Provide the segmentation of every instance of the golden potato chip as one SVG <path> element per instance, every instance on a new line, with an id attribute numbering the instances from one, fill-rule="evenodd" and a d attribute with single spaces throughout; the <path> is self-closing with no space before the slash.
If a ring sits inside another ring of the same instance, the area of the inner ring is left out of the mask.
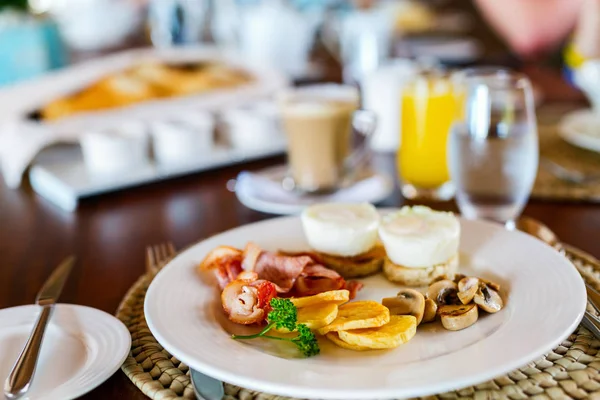
<path id="1" fill-rule="evenodd" d="M 316 304 L 311 306 L 299 308 L 297 316 L 297 324 L 304 324 L 309 328 L 314 330 L 315 329 L 321 328 L 331 323 L 336 318 L 338 311 L 338 306 L 334 303 L 325 303 L 321 304 Z M 287 329 L 283 328 L 276 331 L 287 332 Z"/>
<path id="2" fill-rule="evenodd" d="M 298 308 L 310 306 L 312 305 L 330 302 L 340 305 L 345 303 L 349 301 L 349 291 L 344 289 L 342 290 L 336 290 L 324 292 L 311 296 L 295 298 L 290 299 L 294 305 Z"/>
<path id="3" fill-rule="evenodd" d="M 417 322 L 415 317 L 411 315 L 404 315 L 400 316 L 392 315 L 388 324 L 376 328 L 358 329 L 338 332 L 339 339 L 350 345 L 375 349 L 381 349 L 394 348 L 412 339 L 416 332 Z"/>
<path id="4" fill-rule="evenodd" d="M 362 346 L 358 346 L 347 343 L 341 340 L 338 335 L 338 332 L 330 332 L 325 335 L 325 337 L 337 345 L 343 348 L 351 350 L 360 351 L 373 350 L 369 348 Z"/>
<path id="5" fill-rule="evenodd" d="M 329 332 L 354 329 L 378 327 L 383 325 L 389 322 L 390 318 L 389 310 L 380 303 L 373 301 L 356 301 L 339 306 L 336 318 L 332 323 L 318 330 L 319 333 L 323 335 Z"/>

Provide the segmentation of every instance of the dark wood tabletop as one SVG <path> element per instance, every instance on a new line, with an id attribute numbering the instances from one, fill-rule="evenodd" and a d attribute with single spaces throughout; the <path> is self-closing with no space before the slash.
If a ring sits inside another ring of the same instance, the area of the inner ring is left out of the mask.
<path id="1" fill-rule="evenodd" d="M 160 183 L 144 186 L 85 200 L 76 212 L 70 213 L 59 210 L 32 192 L 27 183 L 20 190 L 10 190 L 3 183 L 0 187 L 0 292 L 0 308 L 33 303 L 38 290 L 55 266 L 68 254 L 75 254 L 78 261 L 61 297 L 61 302 L 90 306 L 114 314 L 120 301 L 128 289 L 144 271 L 144 250 L 146 246 L 170 240 L 178 247 L 183 247 L 221 231 L 274 216 L 253 211 L 240 204 L 233 193 L 227 189 L 227 182 L 243 169 L 257 169 L 286 161 L 282 156 L 258 162 L 221 169 Z M 565 241 L 600 257 L 598 242 L 600 231 L 600 205 L 530 201 L 523 214 L 537 218 L 544 222 Z M 106 382 L 82 398 L 91 399 L 124 398 L 141 400 L 146 397 L 119 371 Z M 393 173 L 393 157 L 379 156 L 374 160 L 377 167 Z M 397 206 L 404 203 L 397 189 L 390 198 L 383 202 L 382 206 Z M 456 210 L 453 202 L 430 204 L 439 209 Z"/>

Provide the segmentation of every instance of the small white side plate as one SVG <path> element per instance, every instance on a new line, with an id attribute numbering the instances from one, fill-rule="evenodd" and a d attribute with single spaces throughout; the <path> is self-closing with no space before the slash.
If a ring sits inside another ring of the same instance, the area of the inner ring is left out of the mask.
<path id="1" fill-rule="evenodd" d="M 600 114 L 596 114 L 590 109 L 579 110 L 566 114 L 561 120 L 558 127 L 559 134 L 564 140 L 573 145 L 581 148 L 597 152 L 600 152 Z"/>
<path id="2" fill-rule="evenodd" d="M 386 199 L 393 192 L 394 184 L 392 178 L 384 174 L 375 172 L 369 176 L 335 192 L 324 194 L 302 194 L 284 189 L 282 185 L 287 169 L 285 165 L 268 168 L 254 172 L 244 171 L 238 175 L 235 190 L 238 200 L 247 207 L 261 212 L 282 215 L 300 214 L 306 207 L 316 203 L 335 202 L 360 203 L 364 202 L 376 204 Z"/>
<path id="3" fill-rule="evenodd" d="M 102 383 L 118 370 L 128 355 L 131 345 L 131 338 L 127 329 L 119 320 L 107 313 L 90 307 L 66 304 L 57 304 L 46 331 L 33 383 L 25 398 L 41 400 L 64 400 L 76 398 L 90 391 Z M 37 305 L 28 305 L 0 310 L 0 383 L 3 384 L 27 339 L 40 311 Z"/>

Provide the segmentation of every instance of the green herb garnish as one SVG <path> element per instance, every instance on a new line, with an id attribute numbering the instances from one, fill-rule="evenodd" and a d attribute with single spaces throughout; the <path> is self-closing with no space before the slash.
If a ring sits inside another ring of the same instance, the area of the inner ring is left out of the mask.
<path id="1" fill-rule="evenodd" d="M 304 324 L 297 324 L 297 308 L 289 299 L 273 298 L 270 302 L 272 309 L 267 318 L 269 324 L 260 332 L 253 335 L 232 335 L 232 338 L 239 340 L 253 339 L 261 337 L 270 339 L 288 341 L 294 343 L 301 352 L 307 357 L 317 355 L 320 351 L 317 340 L 313 332 Z M 284 328 L 290 331 L 297 331 L 297 336 L 292 338 L 272 336 L 267 334 L 273 327 L 280 329 Z"/>

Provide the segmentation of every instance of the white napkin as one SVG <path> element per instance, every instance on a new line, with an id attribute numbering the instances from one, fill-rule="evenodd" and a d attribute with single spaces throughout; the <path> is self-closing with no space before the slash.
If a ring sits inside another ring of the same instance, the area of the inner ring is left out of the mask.
<path id="1" fill-rule="evenodd" d="M 239 198 L 248 206 L 252 208 L 251 204 L 260 203 L 260 211 L 279 213 L 293 213 L 309 205 L 321 202 L 341 202 L 356 203 L 367 202 L 371 203 L 380 201 L 389 195 L 393 187 L 391 180 L 388 176 L 380 174 L 374 174 L 352 185 L 329 194 L 303 194 L 283 189 L 281 182 L 283 169 L 279 168 L 271 173 L 256 173 L 245 171 L 238 174 L 235 190 Z"/>
<path id="2" fill-rule="evenodd" d="M 62 142 L 75 142 L 78 138 L 67 133 L 45 126 L 34 121 L 18 120 L 7 120 L 0 123 L 0 163 L 2 174 L 7 185 L 11 188 L 15 188 L 19 187 L 24 173 L 37 154 L 44 148 L 52 144 Z"/>

